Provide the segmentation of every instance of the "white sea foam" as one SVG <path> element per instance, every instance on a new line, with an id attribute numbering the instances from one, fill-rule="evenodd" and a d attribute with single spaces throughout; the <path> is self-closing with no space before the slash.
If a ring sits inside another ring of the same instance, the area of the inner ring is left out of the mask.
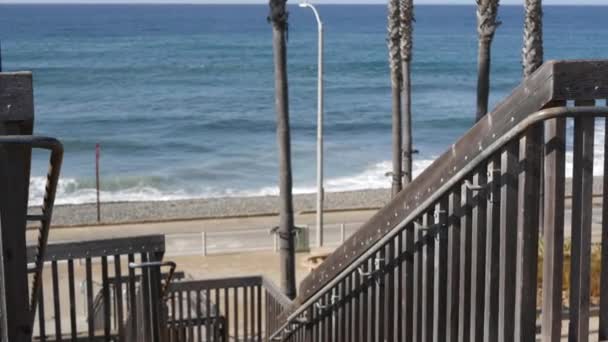
<path id="1" fill-rule="evenodd" d="M 158 201 L 201 198 L 234 197 L 244 197 L 278 195 L 278 187 L 270 186 L 259 189 L 240 190 L 232 189 L 206 189 L 197 193 L 189 192 L 183 189 L 177 189 L 169 191 L 162 191 L 154 187 L 143 185 L 139 185 L 128 188 L 112 191 L 101 190 L 100 197 L 103 202 L 138 201 Z M 373 165 L 359 174 L 327 179 L 325 185 L 325 191 L 330 192 L 386 188 L 390 187 L 390 180 L 384 174 L 391 169 L 391 161 L 385 161 Z M 59 182 L 56 198 L 56 204 L 71 204 L 92 203 L 96 201 L 96 192 L 94 188 L 82 187 L 75 178 L 62 178 Z M 41 203 L 44 195 L 44 187 L 46 179 L 42 177 L 32 177 L 30 184 L 30 204 L 37 205 Z M 414 175 L 420 174 L 433 160 L 419 160 L 414 163 Z M 306 186 L 300 187 L 296 186 L 293 192 L 297 194 L 316 193 L 316 186 Z"/>
<path id="2" fill-rule="evenodd" d="M 204 189 L 197 192 L 187 191 L 186 189 L 162 190 L 144 184 L 113 191 L 100 191 L 100 197 L 103 202 L 142 201 L 159 201 L 201 198 L 236 197 L 245 197 L 278 195 L 278 186 L 269 186 L 256 189 Z M 384 161 L 372 165 L 360 173 L 350 176 L 344 176 L 326 179 L 325 186 L 325 192 L 336 192 L 358 190 L 390 188 L 390 179 L 384 175 L 391 170 L 391 161 Z M 96 201 L 96 189 L 81 186 L 75 178 L 62 178 L 59 183 L 56 199 L 56 204 L 71 204 L 92 203 Z M 45 177 L 32 177 L 30 185 L 30 204 L 36 205 L 41 203 L 44 193 Z M 603 134 L 597 134 L 595 142 L 594 175 L 603 175 L 603 160 L 604 138 Z M 433 162 L 434 158 L 414 161 L 414 176 L 418 175 Z M 566 177 L 572 177 L 572 159 L 571 140 L 566 155 Z M 308 186 L 294 186 L 294 194 L 300 194 L 315 193 L 317 188 L 313 185 Z M 603 128 L 597 127 L 599 132 L 603 133 Z"/>

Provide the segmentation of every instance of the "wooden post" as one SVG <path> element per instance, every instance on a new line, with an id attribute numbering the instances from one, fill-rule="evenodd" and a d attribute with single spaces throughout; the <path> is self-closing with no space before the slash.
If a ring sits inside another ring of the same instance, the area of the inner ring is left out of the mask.
<path id="1" fill-rule="evenodd" d="M 99 171 L 100 151 L 100 145 L 98 142 L 96 145 L 96 160 L 95 158 L 96 166 L 96 193 L 97 215 L 97 220 L 98 224 L 101 220 L 100 205 L 100 175 Z"/>
<path id="2" fill-rule="evenodd" d="M 203 256 L 207 256 L 207 240 L 206 231 L 203 231 L 201 234 L 202 252 Z"/>
<path id="3" fill-rule="evenodd" d="M 32 325 L 29 307 L 25 228 L 26 221 L 31 160 L 31 147 L 23 146 L 0 146 L 0 213 L 2 225 L 1 230 L 3 265 L 5 274 L 0 275 L 5 281 L 4 293 L 0 294 L 5 297 L 6 311 L 6 326 L 8 338 L 11 342 L 30 341 L 32 332 Z M 0 73 L 0 135 L 31 135 L 33 130 L 34 109 L 33 98 L 32 76 L 30 72 L 19 72 L 17 73 Z"/>

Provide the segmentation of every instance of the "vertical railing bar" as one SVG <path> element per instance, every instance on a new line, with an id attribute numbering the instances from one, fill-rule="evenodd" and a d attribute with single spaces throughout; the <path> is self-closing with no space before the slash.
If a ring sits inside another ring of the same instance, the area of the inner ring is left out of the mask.
<path id="1" fill-rule="evenodd" d="M 44 303 L 44 290 L 43 277 L 41 273 L 40 278 L 40 288 L 39 292 L 38 311 L 39 329 L 40 331 L 39 336 L 41 342 L 46 342 L 45 316 Z"/>
<path id="2" fill-rule="evenodd" d="M 185 290 L 186 304 L 186 327 L 187 341 L 191 342 L 192 341 L 193 341 L 194 330 L 192 312 L 192 291 L 188 290 L 186 292 Z M 209 313 L 207 313 L 207 318 L 209 321 Z"/>
<path id="3" fill-rule="evenodd" d="M 114 292 L 116 297 L 115 299 L 117 308 L 116 313 L 118 335 L 121 339 L 125 337 L 124 330 L 124 318 L 123 311 L 122 282 L 121 255 L 114 255 L 115 271 L 115 277 Z"/>
<path id="4" fill-rule="evenodd" d="M 487 167 L 485 163 L 481 163 L 473 176 L 473 184 L 482 188 L 473 194 L 472 205 L 471 258 L 471 280 L 470 329 L 470 341 L 483 341 L 484 317 L 484 300 L 486 248 L 486 228 L 487 218 L 486 214 L 487 206 L 486 183 L 487 185 Z"/>
<path id="5" fill-rule="evenodd" d="M 95 334 L 94 321 L 93 293 L 92 271 L 91 258 L 87 257 L 85 260 L 86 276 L 86 285 L 87 307 L 88 329 L 88 337 L 90 342 L 92 342 Z"/>
<path id="6" fill-rule="evenodd" d="M 433 341 L 433 328 L 434 306 L 434 294 L 435 272 L 435 238 L 433 228 L 435 224 L 434 215 L 434 211 L 429 211 L 426 215 L 427 222 L 426 226 L 432 229 L 425 234 L 425 255 L 426 257 L 424 271 L 424 307 L 425 312 L 423 332 L 423 341 Z M 431 206 L 431 210 L 436 206 Z"/>
<path id="7" fill-rule="evenodd" d="M 377 331 L 376 327 L 378 323 L 377 315 L 378 309 L 376 298 L 377 298 L 377 290 L 376 292 L 377 284 L 377 275 L 374 274 L 372 277 L 373 278 L 370 284 L 370 290 L 369 294 L 370 300 L 370 331 L 371 341 L 376 341 Z M 375 264 L 378 257 L 378 253 L 373 254 L 373 259 L 370 259 L 370 269 L 376 271 Z M 330 336 L 331 339 L 331 333 Z"/>
<path id="8" fill-rule="evenodd" d="M 328 337 L 331 341 L 335 341 L 335 320 L 334 318 L 336 309 L 332 306 L 330 306 L 330 309 L 328 310 L 327 319 Z M 332 288 L 332 292 L 328 292 L 327 299 L 326 303 L 331 304 L 332 302 L 332 294 L 335 293 L 335 286 L 333 290 Z"/>
<path id="9" fill-rule="evenodd" d="M 73 259 L 69 259 L 67 262 L 68 266 L 68 285 L 69 289 L 70 311 L 70 323 L 71 337 L 72 341 L 76 341 L 77 337 L 77 328 L 76 305 L 75 293 L 74 274 L 74 270 Z"/>
<path id="10" fill-rule="evenodd" d="M 484 300 L 484 331 L 483 340 L 486 342 L 493 342 L 498 340 L 499 283 L 500 275 L 500 194 L 501 190 L 500 165 L 500 154 L 490 157 L 487 168 L 489 180 L 487 212 L 486 237 L 485 246 L 486 250 Z"/>
<path id="11" fill-rule="evenodd" d="M 195 319 L 196 325 L 196 334 L 198 338 L 197 338 L 199 342 L 203 341 L 202 336 L 202 325 L 203 319 L 201 305 L 202 305 L 201 300 L 201 292 L 202 291 L 199 290 L 195 291 L 196 301 L 196 321 Z"/>
<path id="12" fill-rule="evenodd" d="M 357 292 L 355 293 L 354 300 L 354 315 L 355 323 L 353 327 L 354 337 L 353 342 L 359 342 L 360 338 L 364 336 L 361 332 L 364 324 L 361 320 L 361 310 L 362 302 L 361 298 L 363 297 L 362 292 L 360 288 L 366 286 L 361 283 L 361 275 L 355 272 L 353 275 L 354 288 Z"/>
<path id="13" fill-rule="evenodd" d="M 227 336 L 229 335 L 230 321 L 230 315 L 229 294 L 229 289 L 230 288 L 226 287 L 223 289 L 224 301 L 224 308 L 225 324 L 224 328 L 225 334 L 223 334 Z"/>
<path id="14" fill-rule="evenodd" d="M 184 321 L 185 312 L 184 314 L 183 295 L 183 291 L 180 290 L 178 293 L 178 299 L 179 319 L 179 340 L 181 341 L 185 340 L 185 333 L 186 329 Z"/>
<path id="15" fill-rule="evenodd" d="M 141 268 L 141 282 L 142 302 L 143 306 L 141 314 L 142 314 L 141 320 L 143 328 L 142 338 L 146 341 L 150 341 L 152 339 L 151 332 L 152 334 L 151 325 L 151 315 L 149 306 L 151 293 L 150 292 L 150 268 Z M 144 252 L 140 254 L 141 256 L 141 262 L 144 263 L 148 262 L 148 254 Z"/>
<path id="16" fill-rule="evenodd" d="M 503 150 L 501 156 L 501 179 L 500 234 L 500 266 L 499 295 L 499 341 L 503 342 L 514 341 L 514 315 L 515 293 L 516 251 L 514 247 L 517 241 L 516 231 L 517 209 L 518 146 L 518 141 L 514 141 L 507 144 Z"/>
<path id="17" fill-rule="evenodd" d="M 589 336 L 590 267 L 592 212 L 593 168 L 594 140 L 594 117 L 575 117 L 574 122 L 573 165 L 572 192 L 572 242 L 571 275 L 569 338 L 583 342 L 588 340 Z M 594 105 L 594 101 L 575 101 L 576 106 Z"/>
<path id="18" fill-rule="evenodd" d="M 337 304 L 334 315 L 335 325 L 335 336 L 336 334 L 335 341 L 339 342 L 343 341 L 344 335 L 342 334 L 343 330 L 342 329 L 344 325 L 344 302 L 342 302 L 343 294 L 343 281 L 340 281 L 336 286 L 336 296 L 333 301 L 339 301 L 341 304 Z"/>
<path id="19" fill-rule="evenodd" d="M 352 284 L 353 272 L 346 277 L 346 283 L 345 288 L 346 286 L 345 296 L 347 296 L 346 307 L 347 313 L 346 318 L 346 334 L 344 338 L 347 341 L 353 341 L 354 338 L 353 329 L 354 318 L 353 314 L 354 308 L 354 299 L 352 296 Z"/>
<path id="20" fill-rule="evenodd" d="M 447 337 L 446 341 L 450 342 L 454 342 L 458 341 L 458 327 L 459 321 L 458 317 L 459 307 L 459 286 L 460 282 L 459 278 L 460 274 L 459 269 L 460 264 L 459 260 L 460 256 L 460 221 L 461 203 L 460 188 L 455 187 L 449 195 L 448 208 L 448 256 L 447 279 L 447 306 L 446 311 L 447 333 Z"/>
<path id="21" fill-rule="evenodd" d="M 258 342 L 262 342 L 262 306 L 263 302 L 262 295 L 262 286 L 261 284 L 257 286 L 257 338 Z"/>
<path id="22" fill-rule="evenodd" d="M 385 315 L 386 297 L 385 293 L 386 291 L 386 274 L 385 274 L 388 262 L 386 251 L 386 244 L 380 248 L 380 250 L 377 255 L 379 259 L 377 265 L 379 274 L 377 278 L 377 284 L 378 300 L 377 304 L 378 308 L 377 321 L 378 321 L 377 328 L 378 341 L 385 341 L 385 324 L 387 320 Z"/>
<path id="23" fill-rule="evenodd" d="M 600 341 L 604 340 L 608 340 L 608 144 L 604 140 L 604 145 L 603 156 L 604 160 L 603 177 L 603 187 L 602 216 L 601 257 L 601 265 L 602 265 L 600 277 L 600 307 L 599 328 L 598 337 Z M 605 118 L 604 132 L 608 132 L 608 118 Z"/>
<path id="24" fill-rule="evenodd" d="M 60 342 L 62 339 L 61 316 L 60 307 L 60 293 L 59 289 L 58 268 L 57 262 L 55 259 L 52 263 L 52 277 L 53 295 L 55 326 L 55 340 Z"/>
<path id="25" fill-rule="evenodd" d="M 539 224 L 540 181 L 541 139 L 543 132 L 542 125 L 536 125 L 529 128 L 520 139 L 519 150 L 519 158 L 520 168 L 518 184 L 517 249 L 516 293 L 514 338 L 519 341 L 527 341 L 534 340 L 536 335 L 536 315 L 538 250 Z"/>
<path id="26" fill-rule="evenodd" d="M 566 119 L 558 118 L 545 121 L 544 159 L 543 224 L 543 243 L 544 253 L 543 257 L 542 312 L 541 338 L 543 342 L 557 342 L 561 340 L 563 259 L 564 259 L 564 205 L 565 181 Z M 555 103 L 555 105 L 565 105 L 565 103 Z"/>
<path id="27" fill-rule="evenodd" d="M 152 311 L 151 314 L 152 319 L 153 337 L 153 342 L 161 342 L 164 337 L 166 326 L 164 316 L 161 309 L 165 304 L 160 302 L 162 301 L 161 294 L 162 279 L 161 274 L 161 266 L 155 266 L 150 268 L 150 272 L 151 280 L 150 284 L 151 298 L 150 307 Z M 159 251 L 151 252 L 151 258 L 153 262 L 161 262 L 164 255 L 164 251 Z"/>
<path id="28" fill-rule="evenodd" d="M 238 287 L 233 287 L 234 293 L 233 297 L 234 303 L 233 302 L 234 307 L 233 324 L 233 328 L 234 340 L 235 338 L 238 342 L 238 335 L 239 337 L 238 330 L 238 326 L 239 326 L 238 322 L 239 318 L 238 312 Z M 274 331 L 274 328 L 270 330 Z M 270 331 L 269 334 L 271 333 Z"/>
<path id="29" fill-rule="evenodd" d="M 249 336 L 249 329 L 248 331 L 249 326 L 248 322 L 249 318 L 248 316 L 249 312 L 248 308 L 249 306 L 249 295 L 248 286 L 243 286 L 243 336 L 244 340 L 248 340 Z"/>
<path id="30" fill-rule="evenodd" d="M 169 327 L 170 331 L 170 339 L 172 342 L 177 340 L 177 328 L 176 323 L 177 319 L 176 310 L 175 291 L 171 291 L 169 297 L 170 305 L 169 303 L 170 308 L 171 316 L 170 314 L 171 323 Z"/>
<path id="31" fill-rule="evenodd" d="M 404 339 L 403 335 L 404 319 L 403 310 L 404 304 L 403 287 L 404 283 L 403 278 L 404 274 L 403 269 L 403 265 L 404 261 L 399 261 L 397 265 L 396 272 L 396 286 L 395 293 L 396 297 L 394 310 L 396 318 L 396 326 L 395 337 L 397 341 L 403 341 Z M 400 259 L 404 250 L 404 245 L 403 241 L 404 237 L 404 230 L 396 236 L 395 257 L 396 259 Z"/>
<path id="32" fill-rule="evenodd" d="M 206 332 L 206 339 L 208 342 L 211 338 L 212 321 L 211 308 L 211 296 L 210 289 L 206 289 L 204 298 L 205 302 L 205 314 L 206 322 L 205 326 Z"/>
<path id="33" fill-rule="evenodd" d="M 404 302 L 402 306 L 403 310 L 404 328 L 404 342 L 412 342 L 414 339 L 414 310 L 415 306 L 414 295 L 414 283 L 415 279 L 414 274 L 415 257 L 405 261 L 405 270 L 404 275 L 405 279 L 403 288 L 404 296 Z M 415 239 L 415 225 L 411 223 L 405 226 L 405 251 L 411 255 L 415 255 L 414 247 Z"/>
<path id="34" fill-rule="evenodd" d="M 253 285 L 249 287 L 250 295 L 250 316 L 249 314 L 250 322 L 250 338 L 251 340 L 255 340 L 255 325 L 256 327 L 255 320 L 255 286 Z"/>
<path id="35" fill-rule="evenodd" d="M 423 321 L 424 306 L 423 299 L 423 283 L 424 279 L 423 268 L 424 248 L 414 249 L 414 280 L 414 290 L 415 294 L 414 301 L 415 314 L 414 317 L 415 321 L 414 326 L 414 341 L 422 341 Z M 423 232 L 419 229 L 422 224 L 418 219 L 415 224 L 415 241 L 420 242 L 423 236 Z"/>
<path id="36" fill-rule="evenodd" d="M 386 330 L 384 334 L 386 340 L 393 341 L 395 340 L 395 292 L 395 277 L 396 269 L 393 265 L 395 254 L 395 239 L 392 239 L 387 245 L 386 260 L 385 265 L 391 265 L 387 271 L 388 272 L 387 281 L 387 291 L 385 308 L 386 312 L 385 316 L 386 326 Z"/>
<path id="37" fill-rule="evenodd" d="M 461 185 L 461 209 L 462 211 L 460 231 L 461 235 L 460 244 L 460 276 L 459 295 L 460 299 L 459 308 L 459 341 L 470 341 L 471 297 L 471 269 L 472 215 L 472 205 L 471 192 L 465 184 Z"/>
<path id="38" fill-rule="evenodd" d="M 339 300 L 341 301 L 341 308 L 340 323 L 339 321 L 340 327 L 340 341 L 347 341 L 346 337 L 348 313 L 349 300 L 348 299 L 347 277 L 341 281 L 341 287 L 339 296 L 340 296 Z"/>
<path id="39" fill-rule="evenodd" d="M 132 268 L 128 268 L 128 298 L 129 300 L 127 304 L 128 306 L 128 312 L 130 319 L 130 331 L 129 335 L 133 340 L 137 335 L 137 304 L 136 299 L 137 297 L 136 293 L 135 276 L 135 270 Z M 127 258 L 129 263 L 133 263 L 135 259 L 134 254 L 129 253 Z"/>
<path id="40" fill-rule="evenodd" d="M 217 340 L 221 337 L 220 336 L 219 332 L 221 311 L 220 309 L 221 305 L 220 298 L 219 292 L 220 294 L 220 288 L 215 288 L 214 290 L 215 300 L 214 304 L 215 306 L 214 317 L 213 315 L 214 323 L 214 340 L 218 341 Z"/>
<path id="41" fill-rule="evenodd" d="M 448 199 L 445 197 L 439 201 L 438 208 L 438 246 L 436 254 L 438 259 L 437 266 L 437 280 L 434 286 L 435 306 L 433 322 L 434 321 L 433 341 L 446 341 L 447 335 L 447 325 L 445 312 L 447 307 L 448 275 L 448 231 L 447 227 L 448 209 Z"/>
<path id="42" fill-rule="evenodd" d="M 106 342 L 110 342 L 110 331 L 111 327 L 110 322 L 110 297 L 108 275 L 108 269 L 107 256 L 101 256 L 102 276 L 102 286 L 103 306 L 104 328 L 104 338 Z"/>
<path id="43" fill-rule="evenodd" d="M 370 341 L 369 335 L 369 331 L 370 319 L 368 319 L 369 309 L 368 311 L 369 299 L 369 288 L 372 283 L 365 277 L 360 276 L 361 281 L 361 285 L 363 288 L 361 295 L 362 306 L 361 311 L 361 341 Z M 372 271 L 371 265 L 373 257 L 370 259 L 366 260 L 361 264 L 366 263 L 368 273 Z"/>

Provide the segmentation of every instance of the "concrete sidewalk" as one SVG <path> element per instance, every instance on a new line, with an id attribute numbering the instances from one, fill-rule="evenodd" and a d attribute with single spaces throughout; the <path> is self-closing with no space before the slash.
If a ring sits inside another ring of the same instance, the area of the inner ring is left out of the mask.
<path id="1" fill-rule="evenodd" d="M 49 242 L 58 241 L 70 241 L 113 238 L 155 234 L 181 234 L 207 232 L 221 232 L 240 231 L 254 229 L 270 229 L 278 224 L 278 215 L 244 218 L 206 219 L 149 223 L 125 224 L 93 226 L 67 227 L 52 228 L 49 237 Z M 324 214 L 324 224 L 359 223 L 366 222 L 377 210 L 362 210 L 360 211 L 346 211 L 332 212 Z M 296 214 L 295 220 L 296 226 L 313 225 L 316 217 L 314 213 Z M 28 243 L 36 240 L 38 232 L 30 229 L 27 233 Z"/>

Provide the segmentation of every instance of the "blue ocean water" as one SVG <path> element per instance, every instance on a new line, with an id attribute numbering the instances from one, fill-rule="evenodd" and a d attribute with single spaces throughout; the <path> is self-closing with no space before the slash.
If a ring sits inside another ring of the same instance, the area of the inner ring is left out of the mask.
<path id="1" fill-rule="evenodd" d="M 66 156 L 58 202 L 75 203 L 93 201 L 95 143 L 101 143 L 102 201 L 149 200 L 276 193 L 277 166 L 270 24 L 266 22 L 267 6 L 259 5 L 0 5 L 0 33 L 4 70 L 34 70 L 37 133 L 59 137 L 65 145 Z M 390 88 L 386 46 L 386 7 L 381 5 L 322 5 L 318 7 L 325 22 L 326 64 L 326 170 L 328 191 L 388 187 L 390 182 L 383 174 L 390 169 L 391 146 Z M 416 15 L 413 84 L 414 145 L 420 151 L 414 167 L 420 171 L 472 125 L 474 116 L 477 43 L 474 6 L 417 6 Z M 316 92 L 316 24 L 310 11 L 291 5 L 289 21 L 288 64 L 295 191 L 314 191 L 315 176 Z M 605 26 L 608 7 L 545 7 L 545 58 L 607 58 L 608 31 Z M 523 9 L 517 5 L 500 7 L 501 24 L 492 47 L 492 106 L 521 81 L 521 54 Z M 45 171 L 42 155 L 36 155 L 33 184 L 38 186 Z M 40 199 L 40 192 L 33 191 L 33 200 Z"/>

